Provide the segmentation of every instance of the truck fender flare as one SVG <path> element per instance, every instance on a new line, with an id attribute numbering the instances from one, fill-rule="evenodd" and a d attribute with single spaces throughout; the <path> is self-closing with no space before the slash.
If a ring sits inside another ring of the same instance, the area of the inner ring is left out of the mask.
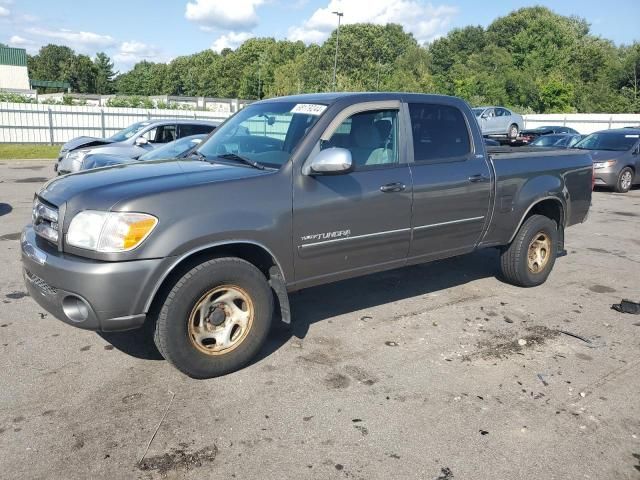
<path id="1" fill-rule="evenodd" d="M 549 196 L 540 197 L 535 199 L 526 210 L 519 221 L 515 229 L 509 239 L 508 243 L 510 244 L 513 240 L 520 229 L 525 220 L 531 211 L 534 207 L 542 202 L 548 200 L 552 200 L 559 204 L 561 214 L 562 224 L 557 227 L 562 230 L 566 221 L 566 209 L 564 204 L 561 199 L 556 196 L 548 195 Z"/>
<path id="2" fill-rule="evenodd" d="M 276 267 L 279 272 L 277 276 L 278 283 L 286 286 L 285 274 L 279 261 L 270 249 L 260 243 L 250 240 L 231 240 L 215 242 L 204 244 L 194 248 L 180 255 L 162 274 L 162 275 L 155 284 L 145 303 L 144 311 L 149 312 L 152 304 L 161 287 L 169 276 L 176 268 L 190 257 L 198 253 L 211 248 L 242 244 L 250 244 L 262 249 L 271 256 L 275 263 L 274 270 Z M 279 297 L 283 296 L 280 288 L 280 292 L 276 291 Z M 271 279 L 267 278 L 268 281 L 274 278 L 270 270 Z"/>

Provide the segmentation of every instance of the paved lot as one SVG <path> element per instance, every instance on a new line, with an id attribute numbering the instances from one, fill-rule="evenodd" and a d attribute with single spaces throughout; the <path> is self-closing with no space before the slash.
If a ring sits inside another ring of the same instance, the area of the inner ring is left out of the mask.
<path id="1" fill-rule="evenodd" d="M 559 260 L 549 282 L 535 289 L 512 288 L 496 279 L 497 253 L 491 251 L 307 290 L 292 297 L 294 332 L 276 328 L 259 359 L 243 371 L 214 380 L 196 382 L 180 374 L 161 359 L 143 332 L 102 335 L 71 328 L 45 314 L 25 293 L 20 274 L 18 232 L 29 219 L 32 194 L 52 171 L 47 162 L 11 162 L 0 165 L 0 357 L 0 477 L 4 478 L 47 478 L 340 479 L 624 479 L 640 477 L 640 317 L 611 311 L 610 305 L 625 296 L 640 301 L 640 189 L 626 195 L 596 192 L 589 221 L 566 232 L 568 256 Z M 591 343 L 563 334 L 561 330 L 586 337 Z M 139 462 L 153 437 L 144 461 Z"/>

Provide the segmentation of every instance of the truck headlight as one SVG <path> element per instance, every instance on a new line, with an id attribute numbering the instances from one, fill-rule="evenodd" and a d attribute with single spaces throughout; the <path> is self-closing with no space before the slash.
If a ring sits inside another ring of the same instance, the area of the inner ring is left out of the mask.
<path id="1" fill-rule="evenodd" d="M 593 164 L 594 169 L 602 169 L 609 168 L 615 165 L 618 162 L 615 160 L 608 160 L 610 161 L 598 162 L 594 162 L 594 166 Z"/>
<path id="2" fill-rule="evenodd" d="M 158 219 L 151 215 L 143 213 L 127 212 L 108 212 L 87 210 L 76 214 L 72 220 L 66 235 L 67 244 L 76 247 L 106 253 L 128 251 L 134 249 L 145 240 L 158 223 Z"/>

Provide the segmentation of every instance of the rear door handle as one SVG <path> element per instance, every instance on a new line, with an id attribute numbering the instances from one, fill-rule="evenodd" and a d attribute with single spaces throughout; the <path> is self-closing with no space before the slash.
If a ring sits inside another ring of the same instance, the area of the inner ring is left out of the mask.
<path id="1" fill-rule="evenodd" d="M 473 175 L 468 178 L 468 181 L 472 183 L 486 182 L 489 181 L 489 177 L 487 177 L 481 174 L 475 174 L 477 175 Z"/>
<path id="2" fill-rule="evenodd" d="M 380 191 L 387 193 L 394 192 L 400 192 L 405 190 L 406 189 L 406 185 L 400 182 L 393 182 L 395 183 L 391 183 L 384 185 L 380 186 Z"/>

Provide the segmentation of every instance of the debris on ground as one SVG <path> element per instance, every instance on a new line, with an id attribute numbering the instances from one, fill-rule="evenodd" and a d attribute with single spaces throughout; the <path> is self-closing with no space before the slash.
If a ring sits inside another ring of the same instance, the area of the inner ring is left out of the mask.
<path id="1" fill-rule="evenodd" d="M 542 383 L 545 387 L 549 385 L 547 381 L 545 380 L 543 375 L 539 373 L 538 372 L 537 376 Z"/>
<path id="2" fill-rule="evenodd" d="M 592 344 L 593 342 L 589 339 L 585 337 L 568 331 L 562 330 L 558 330 L 559 333 L 578 339 L 588 344 Z"/>
<path id="3" fill-rule="evenodd" d="M 612 304 L 611 308 L 621 313 L 636 314 L 636 315 L 640 314 L 640 302 L 636 302 L 626 299 L 622 299 L 620 304 Z"/>
<path id="4" fill-rule="evenodd" d="M 137 464 L 139 469 L 143 471 L 150 471 L 154 470 L 163 475 L 170 471 L 181 468 L 186 470 L 190 470 L 194 468 L 200 467 L 206 463 L 213 462 L 217 456 L 218 450 L 216 445 L 204 447 L 204 448 L 193 453 L 188 453 L 184 450 L 180 449 L 174 449 L 169 453 L 164 454 L 147 458 L 142 462 Z"/>
<path id="5" fill-rule="evenodd" d="M 533 348 L 544 344 L 548 340 L 556 337 L 559 333 L 558 331 L 544 326 L 539 325 L 525 328 L 526 335 L 514 338 L 507 332 L 485 330 L 492 333 L 494 338 L 484 339 L 477 343 L 478 351 L 463 356 L 462 361 L 470 361 L 477 356 L 484 359 L 493 359 L 506 358 L 514 354 L 522 354 L 522 350 Z"/>
<path id="6" fill-rule="evenodd" d="M 451 469 L 447 467 L 442 467 L 440 475 L 434 480 L 452 480 L 455 478 Z"/>

